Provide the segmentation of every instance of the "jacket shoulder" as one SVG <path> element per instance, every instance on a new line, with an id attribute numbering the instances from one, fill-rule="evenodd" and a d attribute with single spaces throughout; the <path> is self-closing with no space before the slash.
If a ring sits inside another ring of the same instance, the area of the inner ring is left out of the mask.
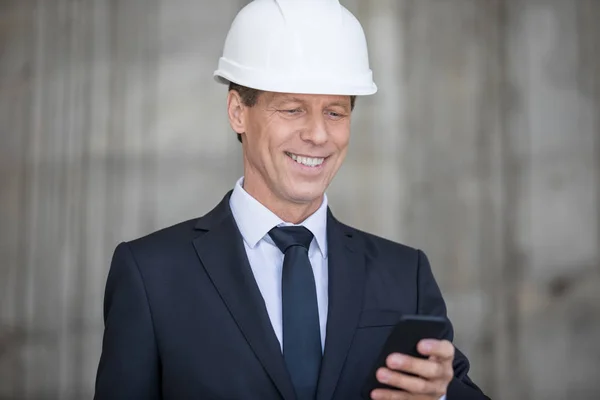
<path id="1" fill-rule="evenodd" d="M 132 239 L 127 242 L 130 247 L 137 249 L 142 249 L 168 245 L 191 241 L 194 237 L 198 236 L 198 232 L 194 229 L 199 218 L 195 218 L 172 225 L 155 231 L 140 237 Z"/>
<path id="2" fill-rule="evenodd" d="M 177 265 L 184 264 L 195 256 L 193 244 L 193 240 L 204 233 L 194 229 L 198 219 L 192 219 L 167 227 L 163 228 L 143 236 L 127 241 L 123 242 L 117 246 L 116 253 L 119 247 L 124 245 L 128 248 L 132 258 L 144 277 L 148 278 L 154 272 L 173 270 L 173 266 Z"/>

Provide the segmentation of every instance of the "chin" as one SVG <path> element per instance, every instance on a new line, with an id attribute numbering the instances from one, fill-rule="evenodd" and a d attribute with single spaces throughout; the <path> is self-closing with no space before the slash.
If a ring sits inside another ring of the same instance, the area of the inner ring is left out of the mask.
<path id="1" fill-rule="evenodd" d="M 288 192 L 288 196 L 293 202 L 298 203 L 310 203 L 319 200 L 323 195 L 325 191 L 322 185 L 303 185 L 301 184 L 287 191 Z"/>

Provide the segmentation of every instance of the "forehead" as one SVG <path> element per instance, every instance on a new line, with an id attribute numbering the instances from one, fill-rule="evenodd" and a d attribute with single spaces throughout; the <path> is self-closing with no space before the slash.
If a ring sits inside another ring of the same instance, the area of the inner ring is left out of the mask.
<path id="1" fill-rule="evenodd" d="M 295 102 L 308 104 L 323 105 L 337 104 L 342 105 L 350 105 L 350 96 L 342 95 L 332 95 L 310 94 L 280 93 L 272 92 L 265 92 L 264 98 L 267 104 L 272 104 L 288 102 Z"/>

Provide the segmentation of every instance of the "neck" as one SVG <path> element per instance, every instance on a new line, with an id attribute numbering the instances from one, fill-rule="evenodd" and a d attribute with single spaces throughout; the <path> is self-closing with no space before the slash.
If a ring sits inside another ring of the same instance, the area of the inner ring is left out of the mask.
<path id="1" fill-rule="evenodd" d="M 305 220 L 311 215 L 318 210 L 321 205 L 323 200 L 323 195 L 313 201 L 300 203 L 284 200 L 278 197 L 269 189 L 265 183 L 260 180 L 254 180 L 245 175 L 243 182 L 243 187 L 245 191 L 260 203 L 267 208 L 285 222 L 294 224 L 298 224 Z"/>

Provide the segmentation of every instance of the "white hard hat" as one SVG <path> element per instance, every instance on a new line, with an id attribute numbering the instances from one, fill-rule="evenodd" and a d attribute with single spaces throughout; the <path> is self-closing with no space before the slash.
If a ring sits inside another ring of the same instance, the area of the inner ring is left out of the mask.
<path id="1" fill-rule="evenodd" d="M 226 84 L 232 82 L 247 87 L 265 91 L 307 94 L 354 95 L 370 95 L 377 91 L 369 65 L 367 44 L 364 32 L 358 20 L 336 0 L 254 0 L 242 9 L 233 21 L 225 42 L 223 54 L 213 75 L 218 82 Z"/>

